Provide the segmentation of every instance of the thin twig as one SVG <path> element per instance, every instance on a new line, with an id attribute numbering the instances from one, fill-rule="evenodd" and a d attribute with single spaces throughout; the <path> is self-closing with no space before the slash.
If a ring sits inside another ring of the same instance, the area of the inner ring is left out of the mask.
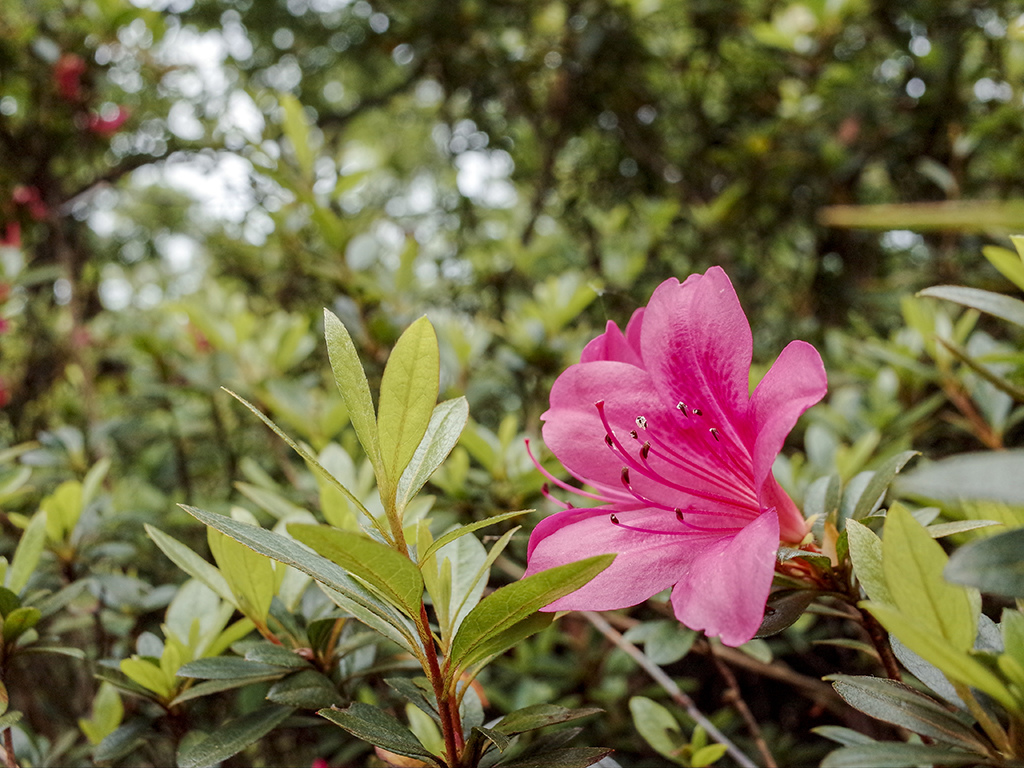
<path id="1" fill-rule="evenodd" d="M 726 685 L 727 690 L 723 696 L 723 700 L 732 705 L 743 719 L 752 738 L 761 756 L 764 768 L 777 768 L 777 764 L 761 732 L 758 722 L 754 717 L 743 697 L 736 678 L 731 669 L 717 655 L 715 645 L 708 642 L 708 654 Z"/>
<path id="2" fill-rule="evenodd" d="M 601 616 L 593 611 L 580 612 L 593 626 L 640 665 L 643 670 L 668 693 L 672 700 L 678 705 L 716 741 L 726 747 L 727 751 L 742 768 L 757 768 L 756 764 L 734 744 L 697 708 L 695 704 L 658 665 L 654 664 L 640 649 L 626 639 Z"/>
<path id="3" fill-rule="evenodd" d="M 19 768 L 14 751 L 12 729 L 9 727 L 4 729 L 3 736 L 3 757 L 5 768 Z"/>

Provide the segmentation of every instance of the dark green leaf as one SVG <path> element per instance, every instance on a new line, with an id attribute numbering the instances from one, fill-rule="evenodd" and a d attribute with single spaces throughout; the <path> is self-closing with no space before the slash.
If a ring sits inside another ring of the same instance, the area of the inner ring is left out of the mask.
<path id="1" fill-rule="evenodd" d="M 438 757 L 427 751 L 412 732 L 393 716 L 373 706 L 360 702 L 354 702 L 345 709 L 321 709 L 318 714 L 335 723 L 358 738 L 393 753 L 422 760 L 436 766 L 442 764 Z"/>
<path id="2" fill-rule="evenodd" d="M 0 617 L 5 617 L 13 611 L 21 606 L 21 602 L 18 596 L 13 592 L 5 587 L 0 586 Z"/>
<path id="3" fill-rule="evenodd" d="M 225 679 L 210 679 L 190 686 L 172 700 L 167 707 L 172 708 L 187 701 L 228 690 L 250 685 L 277 680 L 285 670 L 275 667 L 275 673 L 266 676 Z"/>
<path id="4" fill-rule="evenodd" d="M 611 564 L 615 556 L 608 554 L 593 557 L 547 570 L 500 588 L 483 599 L 464 619 L 452 643 L 450 654 L 450 663 L 453 670 L 463 669 L 494 651 L 485 649 L 484 643 L 555 600 L 578 589 Z"/>
<path id="5" fill-rule="evenodd" d="M 264 677 L 276 674 L 286 674 L 288 669 L 280 666 L 249 661 L 241 658 L 229 657 L 202 658 L 186 663 L 177 670 L 177 676 L 204 679 L 211 679 L 224 680 L 240 678 Z"/>
<path id="6" fill-rule="evenodd" d="M 257 711 L 243 715 L 218 726 L 216 730 L 203 738 L 191 742 L 179 751 L 177 761 L 179 768 L 205 768 L 216 764 L 236 754 L 268 733 L 280 724 L 293 712 L 292 708 L 273 705 L 264 707 Z"/>
<path id="7" fill-rule="evenodd" d="M 887 742 L 845 747 L 832 752 L 821 762 L 821 768 L 915 768 L 919 766 L 941 765 L 949 767 L 975 765 L 985 762 L 979 759 L 977 754 L 942 747 L 894 742 Z"/>
<path id="8" fill-rule="evenodd" d="M 826 678 L 844 700 L 856 709 L 870 716 L 933 739 L 984 753 L 985 747 L 970 725 L 951 713 L 937 701 L 901 683 L 881 678 L 835 675 Z"/>
<path id="9" fill-rule="evenodd" d="M 920 291 L 918 295 L 948 300 L 967 307 L 973 308 L 1020 326 L 1024 326 L 1024 302 L 1014 298 L 990 291 L 960 286 L 934 286 Z"/>
<path id="10" fill-rule="evenodd" d="M 244 655 L 246 661 L 285 667 L 302 668 L 309 666 L 309 662 L 301 656 L 286 648 L 268 643 L 261 642 L 246 649 Z"/>
<path id="11" fill-rule="evenodd" d="M 876 743 L 876 740 L 864 734 L 842 726 L 827 725 L 825 726 L 819 726 L 811 729 L 812 732 L 845 746 Z"/>
<path id="12" fill-rule="evenodd" d="M 572 709 L 550 704 L 537 704 L 514 711 L 506 715 L 491 727 L 507 735 L 511 736 L 552 725 L 579 719 L 600 713 L 604 710 L 597 708 L 588 708 Z"/>
<path id="13" fill-rule="evenodd" d="M 796 622 L 818 595 L 818 591 L 805 589 L 784 589 L 771 593 L 767 601 L 762 622 L 756 633 L 755 637 L 760 638 L 776 634 L 782 631 Z"/>
<path id="14" fill-rule="evenodd" d="M 148 720 L 136 718 L 120 726 L 104 738 L 95 748 L 92 756 L 95 763 L 113 762 L 125 757 L 134 752 L 153 731 L 153 723 Z"/>
<path id="15" fill-rule="evenodd" d="M 268 692 L 266 698 L 272 702 L 302 709 L 316 710 L 341 704 L 342 700 L 331 681 L 318 671 L 307 669 L 290 675 L 276 682 Z"/>
<path id="16" fill-rule="evenodd" d="M 385 682 L 410 703 L 427 713 L 440 724 L 436 701 L 432 693 L 428 694 L 424 687 L 429 687 L 429 682 L 424 678 L 419 678 L 423 681 L 424 686 L 417 685 L 412 679 L 401 678 L 386 678 Z"/>
<path id="17" fill-rule="evenodd" d="M 328 526 L 293 523 L 287 526 L 288 532 L 298 540 L 369 584 L 407 615 L 414 618 L 419 618 L 424 585 L 419 569 L 411 560 L 386 545 L 355 532 L 342 530 Z"/>
<path id="18" fill-rule="evenodd" d="M 37 624 L 41 617 L 40 611 L 37 608 L 29 606 L 25 606 L 15 609 L 7 615 L 3 622 L 3 638 L 5 642 L 12 642 L 23 633 Z"/>
<path id="19" fill-rule="evenodd" d="M 508 760 L 500 760 L 494 765 L 506 768 L 585 768 L 596 763 L 613 752 L 612 749 L 589 747 L 568 747 L 554 750 L 540 754 L 533 754 Z"/>
<path id="20" fill-rule="evenodd" d="M 945 577 L 950 581 L 975 587 L 985 593 L 994 594 L 1010 597 L 1024 597 L 1024 528 L 1019 528 L 965 545 L 953 553 L 944 571 Z"/>
<path id="21" fill-rule="evenodd" d="M 876 470 L 860 495 L 852 514 L 852 519 L 859 520 L 867 516 L 876 508 L 880 499 L 901 469 L 914 457 L 919 453 L 915 451 L 905 451 L 892 457 Z"/>

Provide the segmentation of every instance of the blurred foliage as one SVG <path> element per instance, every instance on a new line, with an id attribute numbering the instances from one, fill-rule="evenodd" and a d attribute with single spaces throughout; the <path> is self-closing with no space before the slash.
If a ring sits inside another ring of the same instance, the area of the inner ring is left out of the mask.
<path id="1" fill-rule="evenodd" d="M 826 359 L 831 389 L 775 468 L 779 480 L 816 520 L 826 558 L 856 597 L 859 583 L 843 521 L 880 518 L 886 489 L 913 450 L 925 455 L 892 485 L 924 525 L 994 519 L 1013 529 L 1024 524 L 1024 498 L 1016 487 L 1024 384 L 1020 327 L 959 294 L 913 295 L 940 282 L 1015 298 L 1024 287 L 1021 263 L 1002 236 L 1024 229 L 1021 105 L 1024 94 L 1024 4 L 1009 1 L 521 0 L 33 0 L 0 10 L 0 551 L 9 561 L 1 590 L 0 723 L 21 763 L 202 764 L 215 746 L 242 744 L 233 764 L 348 764 L 381 758 L 310 712 L 336 700 L 402 708 L 408 696 L 383 682 L 407 668 L 406 654 L 276 571 L 258 609 L 185 577 L 145 525 L 209 562 L 227 557 L 175 503 L 191 504 L 275 528 L 287 521 L 348 521 L 354 509 L 220 386 L 240 393 L 304 445 L 367 506 L 374 501 L 374 478 L 330 373 L 322 335 L 324 306 L 349 330 L 375 393 L 400 332 L 425 313 L 438 333 L 442 400 L 466 396 L 472 418 L 454 450 L 418 500 L 434 531 L 534 506 L 496 564 L 494 586 L 515 578 L 530 528 L 550 509 L 522 439 L 536 434 L 552 380 L 609 319 L 622 323 L 664 278 L 724 265 L 754 323 L 755 359 L 765 364 L 794 336 L 814 341 Z M 757 743 L 712 658 L 734 669 L 761 734 L 780 764 L 816 764 L 831 748 L 811 727 L 843 727 L 883 740 L 894 733 L 842 704 L 818 678 L 839 671 L 857 678 L 880 671 L 858 623 L 821 599 L 806 614 L 798 599 L 791 627 L 734 653 L 685 634 L 652 603 L 614 617 L 619 628 L 678 680 L 715 725 L 751 755 Z M 568 617 L 501 655 L 479 678 L 486 721 L 535 703 L 606 711 L 581 723 L 577 743 L 614 747 L 620 765 L 732 764 L 673 700 L 578 617 Z M 1002 619 L 1006 652 L 957 646 L 961 656 L 1000 668 L 1008 712 L 1019 698 L 1017 618 Z M 948 549 L 994 533 L 965 527 L 950 534 Z M 540 747 L 559 747 L 570 729 L 537 737 Z M 213 661 L 234 665 L 235 678 L 210 678 Z M 403 714 L 425 745 L 431 726 Z M 306 653 L 284 661 L 277 644 Z"/>

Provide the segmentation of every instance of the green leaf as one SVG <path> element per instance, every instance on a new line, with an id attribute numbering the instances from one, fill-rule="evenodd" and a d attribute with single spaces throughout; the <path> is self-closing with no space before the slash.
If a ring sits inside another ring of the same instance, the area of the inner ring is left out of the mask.
<path id="1" fill-rule="evenodd" d="M 40 503 L 40 509 L 46 513 L 46 524 L 48 537 L 55 542 L 65 539 L 74 528 L 82 512 L 82 485 L 77 481 L 69 480 L 60 484 L 54 492 L 44 498 Z"/>
<path id="2" fill-rule="evenodd" d="M 439 353 L 435 331 L 424 315 L 409 326 L 396 343 L 387 362 L 381 383 L 377 429 L 382 470 L 388 486 L 393 491 L 425 434 L 435 407 L 439 386 Z"/>
<path id="3" fill-rule="evenodd" d="M 1007 249 L 996 246 L 989 245 L 981 247 L 984 256 L 995 268 L 1020 289 L 1024 291 L 1024 263 L 1019 255 Z"/>
<path id="4" fill-rule="evenodd" d="M 996 526 L 1003 526 L 1004 524 L 999 521 L 991 520 L 962 520 L 930 525 L 926 526 L 926 530 L 932 538 L 936 539 L 969 531 Z"/>
<path id="5" fill-rule="evenodd" d="M 434 408 L 424 435 L 398 482 L 396 494 L 396 509 L 400 514 L 428 480 L 433 473 L 444 461 L 458 442 L 469 415 L 468 403 L 463 396 L 439 404 Z"/>
<path id="6" fill-rule="evenodd" d="M 1024 475 L 1024 450 L 990 451 L 954 456 L 919 467 L 896 480 L 893 487 L 901 495 L 906 495 L 954 504 L 966 499 L 996 501 L 1016 506 L 1024 506 L 1024 484 L 1018 480 Z"/>
<path id="7" fill-rule="evenodd" d="M 188 701 L 217 693 L 250 685 L 275 681 L 279 679 L 282 673 L 287 671 L 276 667 L 274 673 L 265 676 L 223 679 L 210 679 L 192 685 L 180 693 L 167 705 L 169 709 Z"/>
<path id="8" fill-rule="evenodd" d="M 966 590 L 944 580 L 942 573 L 948 559 L 940 544 L 935 541 L 902 505 L 893 505 L 886 518 L 882 545 L 883 555 L 882 567 L 893 603 L 901 613 L 924 630 L 936 632 L 956 649 L 965 651 L 972 648 L 977 630 L 977 618 Z"/>
<path id="9" fill-rule="evenodd" d="M 666 708 L 651 699 L 641 696 L 635 696 L 629 699 L 629 707 L 634 726 L 643 739 L 661 755 L 678 764 L 683 764 L 680 758 L 680 750 L 687 744 L 687 740 L 683 737 L 678 721 Z"/>
<path id="10" fill-rule="evenodd" d="M 918 295 L 948 300 L 967 307 L 973 308 L 1020 326 L 1024 326 L 1024 302 L 1014 298 L 997 293 L 963 286 L 935 286 L 920 291 Z"/>
<path id="11" fill-rule="evenodd" d="M 3 620 L 3 638 L 5 643 L 11 643 L 27 630 L 35 626 L 41 618 L 41 613 L 36 607 L 24 606 L 11 611 Z"/>
<path id="12" fill-rule="evenodd" d="M 235 679 L 261 677 L 286 674 L 290 670 L 285 667 L 251 661 L 229 655 L 228 657 L 203 658 L 191 661 L 178 668 L 177 676 L 182 677 L 206 679 Z"/>
<path id="13" fill-rule="evenodd" d="M 545 629 L 552 624 L 555 618 L 555 613 L 547 613 L 537 612 L 505 629 L 482 640 L 462 662 L 462 669 L 475 664 L 482 664 L 514 647 L 524 640 Z"/>
<path id="14" fill-rule="evenodd" d="M 258 552 L 291 566 L 311 576 L 329 590 L 328 594 L 340 604 L 370 626 L 407 648 L 414 644 L 415 629 L 406 618 L 371 593 L 334 562 L 315 553 L 293 540 L 259 527 L 239 522 L 225 516 L 213 514 L 194 507 L 182 505 L 183 509 L 202 522 L 219 530 Z"/>
<path id="15" fill-rule="evenodd" d="M 329 679 L 319 672 L 311 669 L 306 669 L 290 675 L 275 683 L 268 692 L 266 698 L 272 702 L 302 709 L 315 710 L 340 704 L 343 700 Z"/>
<path id="16" fill-rule="evenodd" d="M 414 706 L 430 715 L 435 721 L 440 722 L 436 701 L 432 692 L 428 693 L 430 685 L 426 678 L 418 678 L 423 684 L 423 688 L 412 680 L 405 678 L 387 678 L 383 681 Z"/>
<path id="17" fill-rule="evenodd" d="M 507 714 L 491 727 L 495 730 L 500 731 L 506 735 L 511 736 L 542 728 L 548 726 L 568 722 L 601 713 L 603 710 L 599 708 L 583 708 L 573 709 L 550 704 L 542 703 L 519 709 Z"/>
<path id="18" fill-rule="evenodd" d="M 889 606 L 868 602 L 859 604 L 876 617 L 886 630 L 895 636 L 910 650 L 939 669 L 947 677 L 983 691 L 1011 711 L 1017 711 L 1018 705 L 1000 679 L 987 667 L 964 650 L 955 646 L 930 627 L 922 627 L 920 622 L 911 619 Z"/>
<path id="19" fill-rule="evenodd" d="M 943 574 L 949 581 L 974 587 L 985 593 L 1001 595 L 1007 597 L 1024 597 L 1024 528 L 1019 528 L 968 544 L 953 552 Z"/>
<path id="20" fill-rule="evenodd" d="M 282 707 L 274 705 L 238 717 L 218 726 L 215 730 L 204 738 L 189 743 L 178 752 L 177 761 L 179 768 L 205 768 L 221 762 L 241 751 L 267 734 L 283 722 L 294 710 L 289 707 Z"/>
<path id="21" fill-rule="evenodd" d="M 712 764 L 724 756 L 728 749 L 727 745 L 721 744 L 711 744 L 694 751 L 690 759 L 691 766 L 694 768 L 704 768 Z"/>
<path id="22" fill-rule="evenodd" d="M 940 703 L 904 684 L 890 680 L 872 677 L 854 677 L 842 675 L 834 675 L 824 678 L 830 681 L 839 695 L 854 708 L 870 716 L 942 742 L 970 749 L 985 755 L 985 744 L 975 733 L 971 726 L 949 711 Z"/>
<path id="23" fill-rule="evenodd" d="M 883 556 L 882 542 L 874 532 L 856 520 L 849 520 L 846 529 L 848 537 L 849 551 L 855 574 L 862 587 L 871 600 L 888 605 L 896 604 L 886 582 L 882 564 Z"/>
<path id="24" fill-rule="evenodd" d="M 325 333 L 330 362 L 336 383 L 343 399 L 351 422 L 364 451 L 376 470 L 380 470 L 380 452 L 376 417 L 367 380 L 352 339 L 341 320 L 329 311 L 324 309 Z"/>
<path id="25" fill-rule="evenodd" d="M 396 754 L 419 759 L 436 766 L 442 765 L 439 758 L 427 751 L 411 731 L 393 716 L 373 706 L 357 701 L 343 709 L 322 709 L 317 713 L 335 723 L 358 738 Z"/>
<path id="26" fill-rule="evenodd" d="M 312 181 L 313 177 L 313 164 L 314 156 L 309 141 L 309 127 L 303 106 L 297 98 L 286 92 L 282 92 L 277 95 L 282 109 L 282 130 L 291 145 L 299 168 L 305 180 Z"/>
<path id="27" fill-rule="evenodd" d="M 146 523 L 144 527 L 147 534 L 157 545 L 171 561 L 188 574 L 208 587 L 222 599 L 232 605 L 236 605 L 236 599 L 227 581 L 218 569 L 185 545 L 169 535 Z"/>
<path id="28" fill-rule="evenodd" d="M 799 619 L 818 595 L 817 590 L 805 589 L 781 589 L 770 594 L 767 601 L 763 620 L 754 638 L 767 637 L 778 633 L 789 627 Z"/>
<path id="29" fill-rule="evenodd" d="M 27 583 L 38 564 L 45 544 L 47 524 L 47 512 L 41 511 L 35 514 L 22 534 L 7 572 L 4 585 L 14 593 L 20 593 Z"/>
<path id="30" fill-rule="evenodd" d="M 102 682 L 93 700 L 91 718 L 79 718 L 78 723 L 80 729 L 92 745 L 96 746 L 117 729 L 123 718 L 124 708 L 119 694 L 114 686 L 107 682 Z"/>
<path id="31" fill-rule="evenodd" d="M 418 558 L 421 563 L 425 562 L 442 547 L 460 537 L 478 530 L 534 511 L 533 509 L 508 512 L 493 516 L 486 519 L 469 524 L 460 526 L 445 534 L 431 544 Z"/>
<path id="32" fill-rule="evenodd" d="M 212 555 L 235 597 L 234 603 L 244 615 L 259 626 L 265 625 L 277 584 L 274 568 L 271 560 L 213 528 L 208 528 L 208 540 Z"/>
<path id="33" fill-rule="evenodd" d="M 568 747 L 515 758 L 510 760 L 499 760 L 495 765 L 504 768 L 585 768 L 598 762 L 613 752 L 612 749 L 589 747 Z"/>
<path id="34" fill-rule="evenodd" d="M 300 669 L 309 667 L 309 662 L 298 654 L 287 648 L 267 642 L 261 642 L 246 649 L 244 655 L 246 661 Z"/>
<path id="35" fill-rule="evenodd" d="M 864 734 L 842 726 L 827 725 L 812 728 L 811 732 L 838 743 L 847 746 L 876 743 L 876 740 Z"/>
<path id="36" fill-rule="evenodd" d="M 856 520 L 862 519 L 868 515 L 874 510 L 880 499 L 901 469 L 914 457 L 919 453 L 915 451 L 904 451 L 885 462 L 872 476 L 859 497 L 851 517 Z"/>
<path id="37" fill-rule="evenodd" d="M 134 656 L 127 659 L 121 659 L 119 666 L 121 672 L 134 682 L 161 698 L 167 698 L 173 690 L 173 683 L 160 667 L 145 659 Z"/>
<path id="38" fill-rule="evenodd" d="M 844 747 L 832 752 L 821 762 L 821 768 L 915 768 L 919 766 L 941 765 L 950 767 L 976 765 L 980 762 L 977 754 L 941 747 L 919 744 L 891 742 Z"/>
<path id="39" fill-rule="evenodd" d="M 452 671 L 464 668 L 480 659 L 479 652 L 485 641 L 499 634 L 555 600 L 580 588 L 611 564 L 615 555 L 600 555 L 546 570 L 500 588 L 486 597 L 466 616 L 452 643 L 449 662 Z"/>
<path id="40" fill-rule="evenodd" d="M 95 763 L 113 762 L 125 757 L 136 750 L 152 732 L 154 723 L 142 718 L 137 718 L 119 727 L 103 739 L 93 752 L 92 757 Z"/>
<path id="41" fill-rule="evenodd" d="M 420 571 L 412 561 L 386 545 L 354 532 L 344 531 L 327 526 L 294 523 L 287 526 L 290 534 L 322 555 L 368 583 L 395 606 L 414 619 L 420 616 L 424 585 Z"/>
<path id="42" fill-rule="evenodd" d="M 683 658 L 690 650 L 698 634 L 674 620 L 653 620 L 639 623 L 627 630 L 623 637 L 631 642 L 643 644 L 644 652 L 651 661 L 660 666 L 666 666 Z"/>

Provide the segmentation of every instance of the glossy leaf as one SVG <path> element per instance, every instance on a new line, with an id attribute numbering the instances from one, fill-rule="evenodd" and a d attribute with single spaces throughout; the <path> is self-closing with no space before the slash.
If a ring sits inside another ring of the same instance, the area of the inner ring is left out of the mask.
<path id="1" fill-rule="evenodd" d="M 464 620 L 452 643 L 450 654 L 450 664 L 453 669 L 462 669 L 480 659 L 487 640 L 497 636 L 517 623 L 555 600 L 578 589 L 611 564 L 615 555 L 600 555 L 544 571 L 500 588 L 483 599 Z"/>
<path id="2" fill-rule="evenodd" d="M 439 404 L 434 408 L 424 435 L 399 480 L 396 491 L 396 509 L 400 513 L 425 484 L 433 473 L 444 461 L 458 442 L 469 415 L 468 403 L 463 396 Z"/>
<path id="3" fill-rule="evenodd" d="M 834 675 L 826 678 L 843 699 L 856 709 L 870 716 L 933 739 L 984 753 L 985 743 L 976 735 L 969 721 L 965 722 L 933 699 L 900 682 L 874 677 L 854 677 L 842 675 Z"/>
<path id="4" fill-rule="evenodd" d="M 417 449 L 426 431 L 436 404 L 439 386 L 439 353 L 435 331 L 424 315 L 409 326 L 399 339 L 389 357 L 381 382 L 377 429 L 382 471 L 391 489 L 397 488 L 398 482 Z"/>
<path id="5" fill-rule="evenodd" d="M 944 572 L 945 576 L 949 581 L 974 587 L 985 593 L 1001 595 L 1007 597 L 1024 597 L 1024 528 L 1019 528 L 965 545 L 953 553 Z"/>
<path id="6" fill-rule="evenodd" d="M 241 716 L 220 725 L 203 739 L 191 742 L 178 752 L 177 761 L 179 768 L 203 768 L 217 764 L 241 751 L 267 734 L 279 725 L 293 712 L 292 708 L 271 705 Z"/>
<path id="7" fill-rule="evenodd" d="M 323 525 L 291 524 L 287 528 L 290 534 L 322 555 L 368 583 L 408 616 L 419 618 L 424 585 L 420 571 L 413 562 L 386 545 L 354 532 L 344 531 Z"/>
<path id="8" fill-rule="evenodd" d="M 441 764 L 437 757 L 426 750 L 412 732 L 393 716 L 373 706 L 357 701 L 343 709 L 322 709 L 317 713 L 335 723 L 353 735 L 369 743 L 399 755 L 415 758 L 436 766 Z"/>
<path id="9" fill-rule="evenodd" d="M 348 411 L 350 420 L 365 453 L 375 467 L 380 467 L 380 452 L 378 442 L 377 421 L 367 379 L 353 342 L 345 326 L 337 316 L 324 309 L 325 333 L 330 362 L 336 383 Z"/>

